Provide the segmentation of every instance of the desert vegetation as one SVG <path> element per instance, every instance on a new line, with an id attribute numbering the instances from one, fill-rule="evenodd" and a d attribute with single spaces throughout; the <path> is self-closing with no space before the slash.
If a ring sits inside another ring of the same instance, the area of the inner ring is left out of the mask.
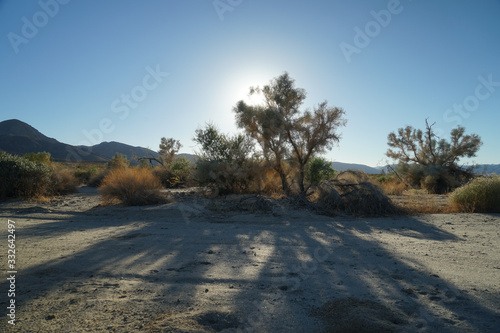
<path id="1" fill-rule="evenodd" d="M 105 202 L 108 203 L 120 202 L 126 205 L 146 205 L 162 203 L 167 201 L 166 197 L 160 191 L 162 187 L 159 179 L 149 168 L 138 168 L 118 167 L 110 170 L 104 178 L 99 190 Z"/>
<path id="2" fill-rule="evenodd" d="M 50 159 L 50 154 L 46 153 L 37 153 L 27 154 L 23 157 L 0 152 L 0 198 L 11 197 L 29 199 L 40 199 L 54 195 L 68 193 L 74 191 L 78 183 L 77 179 L 67 170 L 52 163 Z"/>
<path id="3" fill-rule="evenodd" d="M 465 185 L 455 190 L 450 197 L 452 203 L 459 211 L 466 212 L 491 212 L 500 213 L 500 176 L 489 176 L 487 177 L 479 177 L 471 181 Z"/>
<path id="4" fill-rule="evenodd" d="M 233 194 L 265 195 L 292 200 L 299 206 L 308 207 L 329 215 L 341 213 L 366 216 L 397 214 L 403 212 L 435 213 L 440 212 L 498 212 L 499 177 L 474 178 L 473 169 L 458 165 L 461 158 L 475 156 L 483 142 L 477 134 L 465 134 L 465 129 L 459 126 L 451 131 L 449 140 L 438 138 L 427 119 L 424 131 L 407 126 L 389 134 L 386 156 L 398 162 L 389 174 L 369 175 L 354 171 L 337 173 L 332 167 L 332 163 L 321 156 L 341 140 L 339 129 L 347 124 L 343 108 L 331 106 L 324 100 L 311 110 L 301 110 L 307 91 L 295 86 L 295 81 L 285 72 L 262 87 L 250 87 L 250 95 L 257 94 L 264 98 L 261 104 L 250 105 L 238 100 L 233 109 L 236 124 L 240 132 L 236 134 L 222 133 L 215 124 L 209 123 L 195 131 L 193 140 L 197 145 L 196 160 L 188 160 L 178 154 L 182 146 L 178 139 L 161 137 L 157 155 L 139 158 L 132 165 L 126 156 L 118 153 L 105 164 L 93 163 L 53 163 L 48 153 L 29 153 L 22 157 L 0 153 L 0 197 L 41 198 L 71 192 L 80 184 L 97 187 L 107 203 L 119 202 L 128 205 L 141 205 L 165 202 L 164 190 L 179 187 L 195 186 L 205 188 L 211 195 L 222 196 Z"/>
<path id="5" fill-rule="evenodd" d="M 459 126 L 451 131 L 451 140 L 439 139 L 432 128 L 434 124 L 429 124 L 426 119 L 426 127 L 425 131 L 408 126 L 399 129 L 397 134 L 393 132 L 388 135 L 388 142 L 389 148 L 386 155 L 399 163 L 396 170 L 411 186 L 423 188 L 430 193 L 441 194 L 446 193 L 462 185 L 471 179 L 473 175 L 470 168 L 459 167 L 458 163 L 461 157 L 474 157 L 482 144 L 480 137 L 475 134 L 465 135 L 465 128 Z"/>

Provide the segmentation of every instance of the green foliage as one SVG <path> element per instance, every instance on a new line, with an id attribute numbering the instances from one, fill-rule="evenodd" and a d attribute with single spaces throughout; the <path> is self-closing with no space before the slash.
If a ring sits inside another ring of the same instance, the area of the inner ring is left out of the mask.
<path id="1" fill-rule="evenodd" d="M 306 166 L 311 158 L 329 149 L 341 139 L 337 131 L 339 127 L 345 126 L 346 122 L 343 117 L 345 113 L 342 108 L 334 107 L 329 107 L 326 101 L 318 104 L 312 111 L 301 112 L 300 108 L 306 97 L 305 89 L 295 87 L 295 82 L 286 72 L 280 76 L 272 80 L 269 85 L 250 89 L 250 94 L 262 94 L 265 101 L 263 105 L 248 105 L 243 101 L 239 101 L 234 109 L 238 127 L 244 129 L 249 136 L 256 140 L 261 147 L 264 158 L 279 174 L 282 182 L 283 191 L 289 195 L 291 191 L 289 180 L 294 175 L 301 194 L 305 195 L 306 189 L 304 185 L 305 171 Z M 290 161 L 296 170 L 287 170 L 286 161 Z"/>
<path id="2" fill-rule="evenodd" d="M 130 164 L 125 154 L 116 153 L 113 158 L 109 161 L 107 166 L 108 166 L 109 169 L 122 168 L 127 168 Z"/>
<path id="3" fill-rule="evenodd" d="M 190 175 L 192 171 L 191 163 L 184 156 L 180 156 L 175 159 L 172 163 L 170 167 L 171 170 L 174 176 L 178 178 L 178 182 L 183 183 L 184 183 L 188 180 Z"/>
<path id="4" fill-rule="evenodd" d="M 175 159 L 170 165 L 166 166 L 159 166 L 154 169 L 154 173 L 160 180 L 163 186 L 167 188 L 177 187 L 186 184 L 189 179 L 192 172 L 192 167 L 190 162 L 183 156 L 182 156 Z"/>
<path id="5" fill-rule="evenodd" d="M 313 184 L 318 184 L 324 180 L 330 180 L 334 178 L 336 173 L 332 166 L 332 163 L 323 158 L 319 157 L 313 157 L 309 162 L 306 167 L 306 172 L 305 177 L 307 181 Z"/>
<path id="6" fill-rule="evenodd" d="M 422 131 L 409 126 L 399 129 L 397 134 L 393 132 L 388 135 L 388 144 L 390 148 L 385 155 L 399 161 L 398 171 L 414 186 L 420 186 L 432 193 L 444 193 L 461 185 L 472 176 L 471 170 L 459 167 L 457 162 L 463 157 L 474 157 L 482 143 L 480 138 L 477 134 L 465 135 L 465 129 L 459 126 L 451 131 L 451 137 L 450 141 L 443 139 L 438 140 L 432 128 L 426 120 L 426 130 Z"/>
<path id="7" fill-rule="evenodd" d="M 51 157 L 50 153 L 46 152 L 42 152 L 36 153 L 32 152 L 30 153 L 25 153 L 23 157 L 24 158 L 30 161 L 45 164 L 43 165 L 51 166 Z"/>
<path id="8" fill-rule="evenodd" d="M 0 198 L 11 197 L 30 199 L 46 195 L 51 192 L 51 181 L 52 169 L 46 165 L 38 162 L 34 162 L 19 156 L 8 154 L 4 152 L 0 152 Z"/>
<path id="9" fill-rule="evenodd" d="M 159 156 L 158 162 L 162 165 L 166 167 L 170 166 L 175 160 L 175 156 L 182 146 L 179 140 L 176 140 L 172 138 L 168 138 L 162 137 L 159 147 L 160 148 L 158 152 Z"/>
<path id="10" fill-rule="evenodd" d="M 457 206 L 461 211 L 468 212 L 500 213 L 500 176 L 493 176 L 491 177 L 480 177 L 474 179 L 465 185 L 455 190 L 450 196 L 451 202 Z"/>
<path id="11" fill-rule="evenodd" d="M 214 125 L 208 124 L 205 128 L 196 130 L 194 141 L 198 143 L 201 147 L 201 151 L 198 155 L 198 159 L 194 176 L 198 183 L 203 186 L 210 186 L 216 188 L 219 194 L 238 193 L 252 191 L 252 183 L 258 175 L 258 163 L 250 157 L 254 151 L 254 145 L 249 139 L 242 135 L 230 136 L 220 133 Z"/>
<path id="12" fill-rule="evenodd" d="M 76 177 L 80 184 L 88 184 L 91 178 L 96 175 L 99 171 L 97 167 L 96 166 L 92 166 L 88 168 L 77 168 L 74 172 L 74 176 Z"/>
<path id="13" fill-rule="evenodd" d="M 409 164 L 401 163 L 396 168 L 397 171 L 404 176 L 412 187 L 425 189 L 428 193 L 437 194 L 441 194 L 446 193 L 455 188 L 461 185 L 462 182 L 466 181 L 467 177 L 461 170 L 437 165 L 431 165 L 427 166 L 416 164 Z"/>

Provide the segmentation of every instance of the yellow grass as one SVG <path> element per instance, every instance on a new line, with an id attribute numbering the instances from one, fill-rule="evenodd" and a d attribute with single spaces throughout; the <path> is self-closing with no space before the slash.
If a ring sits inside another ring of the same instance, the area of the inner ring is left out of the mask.
<path id="1" fill-rule="evenodd" d="M 160 180 L 156 177 L 150 169 L 144 168 L 117 168 L 109 171 L 99 188 L 99 190 L 105 202 L 110 202 L 119 201 L 127 205 L 145 205 L 165 202 L 166 198 L 161 194 L 160 189 L 162 188 Z"/>

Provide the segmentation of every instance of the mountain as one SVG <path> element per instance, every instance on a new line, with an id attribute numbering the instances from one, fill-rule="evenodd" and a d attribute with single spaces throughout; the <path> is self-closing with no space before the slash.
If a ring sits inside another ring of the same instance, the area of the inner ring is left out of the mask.
<path id="1" fill-rule="evenodd" d="M 337 162 L 333 162 L 332 165 L 333 168 L 338 171 L 355 170 L 359 170 L 363 171 L 368 174 L 378 174 L 382 172 L 379 169 L 371 167 L 366 165 L 360 164 L 356 164 Z"/>
<path id="2" fill-rule="evenodd" d="M 496 174 L 500 175 L 500 164 L 478 164 L 473 167 L 473 172 L 477 174 L 485 175 Z M 379 173 L 384 172 L 389 173 L 393 171 L 388 166 L 384 166 L 382 167 L 376 167 L 379 171 Z M 392 164 L 391 167 L 393 168 L 397 167 L 397 164 Z"/>
<path id="3" fill-rule="evenodd" d="M 4 151 L 11 154 L 23 155 L 31 152 L 49 152 L 54 160 L 86 161 L 103 162 L 109 161 L 117 152 L 126 155 L 128 159 L 132 161 L 136 157 L 157 157 L 159 153 L 143 147 L 133 146 L 117 142 L 105 142 L 92 146 L 74 146 L 60 142 L 55 139 L 46 136 L 28 124 L 16 119 L 13 119 L 0 122 L 0 151 Z M 336 170 L 340 171 L 351 170 L 361 170 L 369 174 L 378 174 L 382 172 L 383 167 L 374 168 L 363 164 L 354 164 L 338 162 L 333 162 L 332 167 Z M 483 174 L 500 174 L 500 164 L 477 165 L 473 171 Z M 178 157 L 183 156 L 190 161 L 194 163 L 196 160 L 196 156 L 191 154 L 179 154 Z"/>
<path id="4" fill-rule="evenodd" d="M 133 146 L 117 142 L 102 142 L 102 143 L 89 147 L 85 146 L 81 146 L 82 148 L 90 150 L 95 153 L 110 159 L 117 153 L 119 153 L 127 156 L 128 159 L 131 160 L 135 157 L 158 157 L 158 153 L 149 149 L 143 147 Z"/>
<path id="5" fill-rule="evenodd" d="M 105 142 L 92 146 L 74 146 L 60 142 L 55 139 L 46 136 L 28 124 L 16 119 L 7 120 L 0 123 L 0 151 L 4 151 L 12 154 L 22 155 L 32 152 L 48 152 L 54 160 L 86 161 L 103 162 L 109 161 L 116 153 L 124 154 L 134 164 L 139 164 L 133 160 L 139 157 L 158 157 L 158 153 L 152 150 L 143 147 L 133 146 L 117 142 Z M 178 154 L 185 157 L 191 162 L 196 156 L 188 154 Z"/>
<path id="6" fill-rule="evenodd" d="M 16 119 L 12 119 L 6 121 L 0 122 L 0 150 L 13 154 L 22 155 L 31 152 L 49 152 L 54 160 L 64 160 L 71 159 L 87 161 L 106 161 L 106 158 L 87 150 L 83 150 L 77 147 L 62 143 L 52 138 L 47 137 L 31 126 L 23 122 Z"/>
<path id="7" fill-rule="evenodd" d="M 500 174 L 500 164 L 481 164 L 483 165 L 478 165 L 474 167 L 474 172 L 478 173 L 479 174 Z"/>
<path id="8" fill-rule="evenodd" d="M 31 126 L 23 122 L 16 119 L 7 120 L 0 123 L 0 136 L 17 137 L 22 137 L 31 139 L 33 141 L 41 141 L 51 143 L 58 143 L 58 141 L 52 138 L 47 137 L 37 130 Z"/>

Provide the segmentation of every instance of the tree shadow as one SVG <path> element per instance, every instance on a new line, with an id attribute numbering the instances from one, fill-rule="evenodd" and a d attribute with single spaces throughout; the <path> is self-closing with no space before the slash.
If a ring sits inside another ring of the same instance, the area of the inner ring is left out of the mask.
<path id="1" fill-rule="evenodd" d="M 350 298 L 374 302 L 394 311 L 404 318 L 398 327 L 407 331 L 452 331 L 457 328 L 468 331 L 488 331 L 500 325 L 499 313 L 473 298 L 450 281 L 439 277 L 421 262 L 402 257 L 394 252 L 386 241 L 405 242 L 412 241 L 461 242 L 460 238 L 419 217 L 354 219 L 319 216 L 305 211 L 288 211 L 278 216 L 258 213 L 210 212 L 202 208 L 187 210 L 180 204 L 147 207 L 105 207 L 75 214 L 58 214 L 57 218 L 23 227 L 21 223 L 31 215 L 8 215 L 12 219 L 18 219 L 17 242 L 19 269 L 16 279 L 17 329 L 21 331 L 29 326 L 44 330 L 70 329 L 75 328 L 162 332 L 176 329 L 180 331 L 299 332 L 321 331 L 324 323 L 313 315 L 322 305 L 332 301 Z M 39 263 L 23 262 L 24 253 L 36 250 L 37 256 L 47 258 Z M 52 253 L 51 244 L 56 244 L 61 253 Z M 0 290 L 8 290 L 8 282 L 1 282 Z M 194 207 L 203 206 L 196 202 L 188 203 Z M 4 297 L 0 305 L 5 306 L 7 301 Z M 7 317 L 0 324 L 5 328 Z M 11 211 L 0 214 L 5 218 Z"/>

